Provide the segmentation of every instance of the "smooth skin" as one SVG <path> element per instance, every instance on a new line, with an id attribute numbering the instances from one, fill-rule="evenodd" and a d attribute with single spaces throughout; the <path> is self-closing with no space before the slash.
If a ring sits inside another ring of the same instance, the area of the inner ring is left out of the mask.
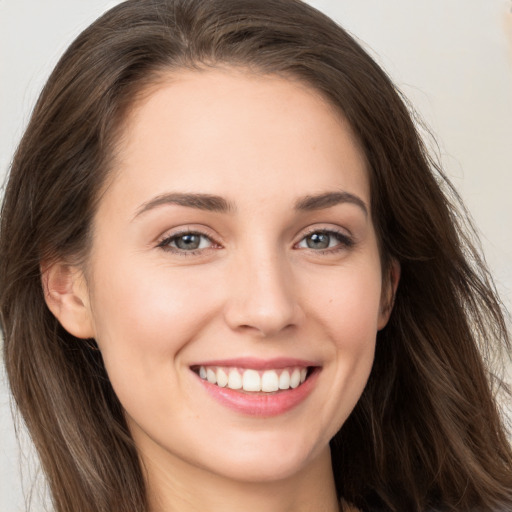
<path id="1" fill-rule="evenodd" d="M 398 280 L 398 267 L 383 277 L 371 211 L 368 172 L 363 154 L 346 120 L 314 90 L 296 80 L 258 75 L 239 68 L 171 72 L 136 105 L 127 119 L 110 183 L 100 201 L 93 225 L 93 243 L 84 269 L 59 262 L 47 269 L 44 280 L 48 305 L 67 330 L 80 338 L 94 337 L 99 345 L 110 380 L 124 408 L 128 424 L 146 469 L 152 512 L 186 511 L 338 511 L 328 443 L 343 424 L 363 392 L 373 362 L 377 331 L 385 326 Z M 312 392 L 292 410 L 267 418 L 234 411 L 212 398 L 191 368 L 199 362 L 242 357 L 265 359 L 292 357 L 314 362 L 319 370 Z"/>

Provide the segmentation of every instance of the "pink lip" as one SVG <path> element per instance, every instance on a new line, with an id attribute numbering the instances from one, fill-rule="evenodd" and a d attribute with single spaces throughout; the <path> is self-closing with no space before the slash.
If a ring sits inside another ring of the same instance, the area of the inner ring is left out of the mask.
<path id="1" fill-rule="evenodd" d="M 216 366 L 221 367 L 248 368 L 257 370 L 276 369 L 281 369 L 293 367 L 307 367 L 320 366 L 316 362 L 293 358 L 285 358 L 263 359 L 248 357 L 241 358 L 220 360 L 212 360 L 195 363 L 190 367 L 197 367 L 201 366 L 210 367 Z"/>
<path id="2" fill-rule="evenodd" d="M 238 390 L 233 390 L 229 388 L 223 388 L 202 379 L 195 373 L 194 374 L 209 394 L 213 398 L 223 405 L 242 414 L 261 417 L 271 417 L 283 414 L 297 406 L 305 400 L 313 390 L 320 372 L 320 368 L 316 367 L 303 384 L 294 389 L 285 390 L 274 393 L 249 393 Z M 213 364 L 210 361 L 207 366 L 234 366 L 233 361 L 231 359 L 229 364 Z M 301 365 L 287 364 L 282 367 L 299 366 Z M 247 366 L 238 362 L 237 366 L 242 367 Z M 253 366 L 250 368 L 259 369 Z M 277 366 L 271 366 L 273 369 Z"/>

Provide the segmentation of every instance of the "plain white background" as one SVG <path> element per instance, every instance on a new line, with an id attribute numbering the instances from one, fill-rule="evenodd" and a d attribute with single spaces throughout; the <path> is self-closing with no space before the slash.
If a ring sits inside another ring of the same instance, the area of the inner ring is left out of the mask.
<path id="1" fill-rule="evenodd" d="M 512 0 L 308 0 L 311 4 L 326 12 L 358 38 L 410 99 L 437 137 L 445 170 L 462 195 L 473 216 L 481 236 L 486 256 L 507 309 L 512 309 Z M 57 60 L 75 36 L 99 15 L 119 2 L 100 0 L 0 0 L 0 177 L 2 181 L 39 91 Z M 19 453 L 10 411 L 9 397 L 3 371 L 0 375 L 0 510 L 10 512 L 26 510 L 25 505 L 37 467 L 28 442 L 21 431 L 23 454 Z M 35 492 L 32 510 L 38 512 L 44 508 Z M 26 482 L 22 492 L 21 480 Z"/>

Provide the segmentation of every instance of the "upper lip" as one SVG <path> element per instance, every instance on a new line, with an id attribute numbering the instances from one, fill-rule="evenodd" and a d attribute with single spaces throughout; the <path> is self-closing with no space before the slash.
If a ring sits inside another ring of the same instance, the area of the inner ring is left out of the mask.
<path id="1" fill-rule="evenodd" d="M 234 367 L 258 370 L 275 369 L 281 369 L 293 367 L 305 367 L 320 366 L 316 362 L 302 359 L 285 357 L 267 359 L 263 359 L 251 357 L 242 357 L 240 358 L 236 358 L 212 360 L 204 361 L 195 363 L 190 367 L 197 367 L 202 366 L 207 367 L 211 367 L 215 366 L 220 367 Z"/>

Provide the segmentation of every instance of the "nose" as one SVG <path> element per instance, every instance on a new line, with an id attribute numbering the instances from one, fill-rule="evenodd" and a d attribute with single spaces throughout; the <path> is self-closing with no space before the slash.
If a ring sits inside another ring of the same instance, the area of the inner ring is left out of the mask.
<path id="1" fill-rule="evenodd" d="M 270 254 L 265 256 L 244 257 L 230 275 L 229 296 L 225 309 L 225 320 L 232 330 L 250 332 L 261 337 L 269 337 L 274 336 L 286 329 L 299 325 L 303 316 L 302 310 L 299 304 L 297 292 L 291 271 L 284 258 Z"/>

